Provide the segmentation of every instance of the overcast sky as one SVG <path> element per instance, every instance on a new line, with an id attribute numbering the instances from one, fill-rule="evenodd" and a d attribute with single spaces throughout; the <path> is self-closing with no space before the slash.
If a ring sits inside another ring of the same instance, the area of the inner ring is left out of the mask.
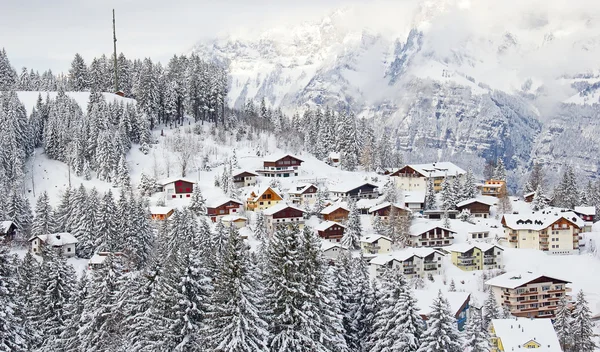
<path id="1" fill-rule="evenodd" d="M 42 71 L 49 68 L 55 71 L 67 71 L 75 52 L 82 54 L 88 64 L 94 56 L 112 52 L 112 9 L 116 9 L 118 50 L 131 58 L 150 56 L 154 59 L 164 61 L 174 54 L 187 52 L 195 42 L 203 38 L 213 37 L 217 34 L 246 27 L 254 28 L 299 21 L 321 16 L 335 8 L 348 4 L 350 0 L 211 0 L 102 0 L 98 1 L 80 0 L 0 0 L 0 46 L 6 49 L 12 64 L 19 71 L 24 66 Z"/>

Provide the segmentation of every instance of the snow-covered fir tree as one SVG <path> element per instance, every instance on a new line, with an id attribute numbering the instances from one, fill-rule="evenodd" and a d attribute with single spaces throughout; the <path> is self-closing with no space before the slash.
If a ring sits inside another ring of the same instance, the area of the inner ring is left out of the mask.
<path id="1" fill-rule="evenodd" d="M 594 331 L 594 324 L 591 319 L 592 315 L 588 303 L 582 290 L 580 290 L 577 295 L 575 302 L 575 308 L 572 313 L 572 327 L 571 334 L 573 341 L 570 351 L 578 352 L 593 351 L 596 347 Z"/>
<path id="2" fill-rule="evenodd" d="M 543 189 L 546 186 L 545 181 L 545 175 L 542 164 L 536 162 L 534 163 L 530 173 L 527 181 L 524 187 L 524 193 L 534 192 L 540 185 Z"/>
<path id="3" fill-rule="evenodd" d="M 0 304 L 2 307 L 2 314 L 0 314 L 0 350 L 5 351 L 26 351 L 31 349 L 27 344 L 28 340 L 28 336 L 26 336 L 26 331 L 23 326 L 23 317 L 17 314 L 23 309 L 18 305 L 22 304 L 17 298 L 19 293 L 16 292 L 17 284 L 15 275 L 16 271 L 13 260 L 6 246 L 0 245 Z"/>
<path id="4" fill-rule="evenodd" d="M 206 201 L 203 196 L 200 187 L 194 185 L 192 195 L 190 201 L 189 209 L 195 213 L 197 216 L 206 212 Z"/>
<path id="5" fill-rule="evenodd" d="M 476 311 L 472 313 L 468 323 L 465 330 L 465 346 L 468 352 L 487 352 L 491 350 L 490 337 L 487 329 L 483 326 L 483 322 L 482 317 L 480 312 Z"/>
<path id="6" fill-rule="evenodd" d="M 49 201 L 48 194 L 44 191 L 38 198 L 36 203 L 35 212 L 35 217 L 33 221 L 32 230 L 32 236 L 38 236 L 53 233 L 56 226 L 54 219 L 55 219 L 55 215 Z"/>
<path id="7" fill-rule="evenodd" d="M 362 234 L 362 227 L 360 218 L 360 214 L 358 210 L 354 201 L 349 201 L 349 210 L 348 219 L 346 224 L 346 228 L 342 240 L 342 244 L 347 247 L 355 249 L 359 247 L 359 240 Z"/>
<path id="8" fill-rule="evenodd" d="M 489 290 L 488 295 L 483 305 L 482 314 L 482 320 L 483 326 L 486 330 L 488 328 L 492 320 L 501 318 L 501 312 L 497 302 L 494 294 L 492 290 Z"/>
<path id="9" fill-rule="evenodd" d="M 571 309 L 567 300 L 566 297 L 562 297 L 558 304 L 554 321 L 553 322 L 554 329 L 556 333 L 561 346 L 564 351 L 568 351 L 571 346 L 573 342 L 572 328 L 573 324 L 572 314 Z"/>
<path id="10" fill-rule="evenodd" d="M 425 204 L 425 210 L 431 210 L 436 209 L 437 205 L 436 194 L 434 188 L 433 178 L 428 178 L 427 183 L 426 189 Z"/>
<path id="11" fill-rule="evenodd" d="M 453 184 L 453 180 L 452 182 L 448 176 L 442 183 L 441 196 L 442 208 L 445 210 L 453 210 L 456 208 L 457 198 Z"/>
<path id="12" fill-rule="evenodd" d="M 532 210 L 537 211 L 543 209 L 544 209 L 548 206 L 548 202 L 547 197 L 541 184 L 538 184 L 537 188 L 536 188 L 532 203 Z"/>
<path id="13" fill-rule="evenodd" d="M 400 198 L 402 195 L 398 188 L 397 189 L 395 182 L 391 179 L 393 178 L 389 178 L 387 182 L 385 184 L 383 188 L 383 192 L 385 201 L 386 201 L 393 204 L 402 201 Z"/>
<path id="14" fill-rule="evenodd" d="M 506 169 L 503 160 L 500 158 L 498 158 L 497 161 L 492 178 L 492 179 L 506 181 Z"/>
<path id="15" fill-rule="evenodd" d="M 465 176 L 464 176 L 461 190 L 460 197 L 461 201 L 464 200 L 475 198 L 477 195 L 476 181 L 473 172 L 471 168 L 469 168 Z"/>
<path id="16" fill-rule="evenodd" d="M 463 351 L 462 335 L 458 330 L 456 319 L 450 309 L 449 303 L 440 290 L 437 297 L 433 302 L 431 309 L 432 309 L 427 322 L 428 328 L 423 334 L 418 352 L 459 352 Z"/>
<path id="17" fill-rule="evenodd" d="M 156 179 L 143 173 L 142 173 L 138 187 L 142 196 L 149 196 L 153 194 L 157 188 Z"/>

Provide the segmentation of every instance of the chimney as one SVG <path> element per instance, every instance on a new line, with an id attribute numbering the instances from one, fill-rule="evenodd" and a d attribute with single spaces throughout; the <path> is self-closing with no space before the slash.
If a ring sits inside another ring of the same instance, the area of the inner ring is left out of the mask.
<path id="1" fill-rule="evenodd" d="M 56 235 L 56 239 L 59 240 L 60 240 L 60 235 Z"/>

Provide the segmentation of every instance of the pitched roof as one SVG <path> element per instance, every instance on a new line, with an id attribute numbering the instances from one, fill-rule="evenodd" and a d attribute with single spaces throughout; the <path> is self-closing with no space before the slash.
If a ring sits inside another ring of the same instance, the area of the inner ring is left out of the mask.
<path id="1" fill-rule="evenodd" d="M 444 229 L 451 232 L 452 233 L 456 233 L 456 232 L 450 229 L 443 227 L 441 221 L 428 221 L 424 222 L 420 222 L 411 226 L 410 229 L 411 236 L 418 236 L 433 229 L 438 228 Z"/>
<path id="2" fill-rule="evenodd" d="M 263 161 L 268 162 L 275 162 L 287 156 L 289 156 L 298 160 L 302 162 L 304 162 L 303 160 L 292 154 L 284 153 L 276 153 L 264 157 Z"/>
<path id="3" fill-rule="evenodd" d="M 588 215 L 595 215 L 596 211 L 596 208 L 593 206 L 576 206 L 575 208 L 574 206 L 574 211 L 579 214 Z"/>
<path id="4" fill-rule="evenodd" d="M 456 204 L 457 209 L 458 208 L 474 203 L 478 202 L 485 205 L 491 206 L 495 204 L 495 202 L 491 200 L 486 198 L 482 198 L 478 197 L 479 198 L 473 198 L 465 200 Z"/>
<path id="5" fill-rule="evenodd" d="M 221 221 L 228 222 L 243 221 L 247 221 L 247 218 L 243 216 L 237 215 L 229 214 L 221 217 Z"/>
<path id="6" fill-rule="evenodd" d="M 542 352 L 561 352 L 562 350 L 556 333 L 550 319 L 537 319 L 515 318 L 509 319 L 494 319 L 491 321 L 496 336 L 502 341 L 502 345 L 506 351 L 520 351 L 526 343 L 533 341 L 541 346 L 534 350 Z"/>
<path id="7" fill-rule="evenodd" d="M 230 197 L 222 196 L 223 197 L 212 198 L 208 200 L 207 201 L 206 206 L 209 208 L 216 208 L 229 202 L 234 202 L 242 206 L 242 202 L 231 198 Z"/>
<path id="8" fill-rule="evenodd" d="M 291 208 L 301 212 L 305 214 L 305 211 L 301 209 L 285 203 L 279 203 L 263 211 L 264 216 L 265 215 L 273 215 L 287 208 Z"/>
<path id="9" fill-rule="evenodd" d="M 170 207 L 158 206 L 151 206 L 153 207 L 149 207 L 150 213 L 153 214 L 161 215 L 165 215 L 174 210 Z"/>
<path id="10" fill-rule="evenodd" d="M 584 222 L 578 215 L 571 211 L 565 211 L 554 208 L 550 208 L 528 214 L 507 214 L 503 216 L 503 222 L 508 227 L 515 230 L 533 230 L 538 231 L 547 228 L 557 221 L 563 218 L 581 228 L 585 226 Z"/>
<path id="11" fill-rule="evenodd" d="M 6 233 L 12 225 L 14 225 L 15 224 L 11 221 L 4 221 L 0 222 L 0 233 Z"/>
<path id="12" fill-rule="evenodd" d="M 437 253 L 442 256 L 445 254 L 437 250 L 430 248 L 406 248 L 401 250 L 395 251 L 393 253 L 380 255 L 374 258 L 369 262 L 372 264 L 379 265 L 383 265 L 388 263 L 394 260 L 402 262 L 415 256 L 422 258 L 426 257 L 435 253 Z"/>
<path id="13" fill-rule="evenodd" d="M 368 213 L 372 213 L 379 210 L 386 208 L 392 205 L 391 203 L 389 202 L 385 202 L 378 205 L 369 208 Z M 405 207 L 405 206 L 401 204 L 395 203 L 393 206 L 399 209 L 410 211 L 410 210 Z"/>
<path id="14" fill-rule="evenodd" d="M 384 239 L 391 242 L 393 241 L 388 237 L 382 235 L 374 234 L 370 234 L 360 238 L 359 242 L 370 243 L 372 243 L 380 239 Z"/>
<path id="15" fill-rule="evenodd" d="M 348 193 L 356 189 L 366 185 L 370 186 L 374 188 L 378 188 L 378 186 L 372 183 L 362 181 L 364 182 L 350 182 L 338 184 L 331 188 L 330 187 L 330 192 L 337 193 Z"/>
<path id="16" fill-rule="evenodd" d="M 411 191 L 405 191 L 404 194 L 404 203 L 424 203 L 425 201 L 425 196 L 426 196 L 425 192 Z"/>
<path id="17" fill-rule="evenodd" d="M 445 177 L 446 175 L 450 176 L 461 175 L 466 173 L 464 170 L 451 162 L 435 162 L 437 163 L 419 164 L 412 164 L 406 165 L 422 175 L 426 177 Z"/>
<path id="18" fill-rule="evenodd" d="M 485 252 L 495 247 L 500 249 L 503 251 L 505 250 L 496 245 L 483 242 L 475 242 L 471 244 L 465 243 L 455 244 L 448 246 L 444 247 L 444 250 L 450 252 L 455 252 L 464 253 L 474 248 L 477 248 L 484 252 Z"/>
<path id="19" fill-rule="evenodd" d="M 346 202 L 338 202 L 340 203 L 335 203 L 323 209 L 320 213 L 324 215 L 326 215 L 330 214 L 338 209 L 342 208 L 343 209 L 347 211 L 350 211 L 348 206 Z"/>
<path id="20" fill-rule="evenodd" d="M 78 241 L 72 234 L 65 232 L 61 233 L 57 233 L 35 236 L 33 236 L 28 240 L 31 241 L 36 238 L 39 238 L 43 242 L 49 245 L 54 246 L 61 246 L 65 245 L 78 243 Z"/>
<path id="21" fill-rule="evenodd" d="M 236 170 L 232 172 L 232 176 L 235 177 L 245 173 L 250 174 L 253 176 L 257 176 L 259 175 L 255 173 L 250 171 L 244 170 Z"/>
<path id="22" fill-rule="evenodd" d="M 486 285 L 505 288 L 513 289 L 524 285 L 532 281 L 542 277 L 546 277 L 557 281 L 561 281 L 567 283 L 571 282 L 546 275 L 542 274 L 538 274 L 528 271 L 524 272 L 518 271 L 512 271 L 498 276 L 491 279 L 485 282 Z"/>
<path id="23" fill-rule="evenodd" d="M 324 231 L 333 226 L 339 226 L 343 228 L 347 228 L 345 226 L 340 224 L 336 222 L 330 221 L 324 221 L 315 227 L 315 230 L 320 231 Z"/>
<path id="24" fill-rule="evenodd" d="M 433 302 L 438 297 L 438 293 L 434 290 L 414 290 L 414 296 L 418 298 L 417 302 L 417 306 L 419 309 L 418 314 L 423 316 L 427 316 L 431 315 Z M 446 292 L 442 291 L 442 294 L 449 303 L 451 311 L 454 315 L 458 314 L 461 309 L 465 303 L 470 300 L 470 294 L 466 292 Z"/>
<path id="25" fill-rule="evenodd" d="M 308 190 L 309 188 L 314 187 L 318 189 L 318 187 L 317 186 L 310 183 L 304 183 L 302 184 L 298 184 L 294 186 L 288 190 L 288 194 L 302 194 Z"/>
<path id="26" fill-rule="evenodd" d="M 336 243 L 324 240 L 324 241 L 321 242 L 321 247 L 323 251 L 327 251 L 333 248 L 337 248 L 336 247 L 341 249 L 348 250 L 348 248 L 344 246 L 339 243 Z"/>
<path id="27" fill-rule="evenodd" d="M 271 186 L 268 185 L 264 186 L 260 186 L 256 187 L 249 192 L 248 195 L 248 199 L 252 198 L 253 201 L 257 201 L 268 189 L 271 189 L 278 196 L 283 199 L 278 189 L 270 187 Z M 251 197 L 252 193 L 253 193 L 257 196 L 255 197 Z"/>
<path id="28" fill-rule="evenodd" d="M 162 186 L 179 181 L 189 182 L 190 183 L 194 184 L 198 183 L 196 181 L 189 178 L 181 177 L 170 177 L 172 178 L 168 178 L 157 181 L 157 184 Z"/>

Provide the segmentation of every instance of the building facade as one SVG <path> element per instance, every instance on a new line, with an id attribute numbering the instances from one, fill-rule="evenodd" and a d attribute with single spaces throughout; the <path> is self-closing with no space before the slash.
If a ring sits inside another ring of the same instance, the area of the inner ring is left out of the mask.
<path id="1" fill-rule="evenodd" d="M 392 245 L 392 240 L 385 236 L 374 234 L 362 237 L 359 241 L 362 252 L 366 255 L 385 254 L 390 253 Z"/>
<path id="2" fill-rule="evenodd" d="M 503 259 L 503 249 L 497 246 L 485 243 L 465 244 L 467 243 L 453 245 L 443 249 L 451 254 L 451 260 L 454 265 L 464 271 L 502 269 L 504 268 Z"/>
<path id="3" fill-rule="evenodd" d="M 159 186 L 161 191 L 165 193 L 166 200 L 181 198 L 190 198 L 194 187 L 196 182 L 190 179 L 184 178 L 170 178 L 156 182 Z"/>
<path id="4" fill-rule="evenodd" d="M 207 215 L 211 220 L 213 222 L 217 222 L 221 218 L 228 215 L 240 215 L 243 211 L 243 205 L 241 202 L 228 198 L 222 198 L 209 201 L 206 207 L 206 211 Z"/>
<path id="5" fill-rule="evenodd" d="M 320 213 L 324 220 L 329 221 L 333 221 L 341 223 L 347 220 L 349 214 L 349 210 L 346 204 L 334 204 L 327 207 L 323 209 Z"/>
<path id="6" fill-rule="evenodd" d="M 246 204 L 246 209 L 250 211 L 259 211 L 267 209 L 278 204 L 284 200 L 279 194 L 279 193 L 270 187 L 263 187 L 259 189 L 251 191 L 247 199 Z"/>
<path id="7" fill-rule="evenodd" d="M 436 221 L 437 222 L 431 222 L 419 223 L 411 226 L 410 230 L 411 238 L 411 246 L 416 247 L 435 247 L 448 246 L 454 243 L 453 242 L 455 232 L 442 226 L 440 222 Z"/>
<path id="8" fill-rule="evenodd" d="M 299 230 L 304 228 L 304 210 L 282 203 L 269 208 L 263 212 L 266 221 L 268 233 L 272 235 L 277 228 L 281 226 L 294 225 L 298 226 Z"/>
<path id="9" fill-rule="evenodd" d="M 370 272 L 372 277 L 378 277 L 388 270 L 393 269 L 400 270 L 405 277 L 409 278 L 425 278 L 431 275 L 439 275 L 443 273 L 442 259 L 444 256 L 443 252 L 431 249 L 421 249 L 407 248 L 390 254 L 377 256 L 370 261 Z"/>
<path id="10" fill-rule="evenodd" d="M 339 243 L 344 235 L 345 228 L 346 227 L 336 222 L 330 221 L 326 221 L 314 227 L 320 238 L 330 241 Z"/>
<path id="11" fill-rule="evenodd" d="M 442 184 L 446 178 L 451 179 L 458 177 L 462 178 L 466 173 L 463 169 L 450 162 L 436 162 L 438 163 L 424 164 L 419 164 L 407 165 L 389 175 L 393 177 L 397 187 L 405 191 L 409 191 L 426 192 L 428 180 L 432 179 L 435 193 L 441 191 Z"/>
<path id="12" fill-rule="evenodd" d="M 64 232 L 66 233 L 57 233 L 42 235 L 34 236 L 29 239 L 29 241 L 31 244 L 31 249 L 34 254 L 40 255 L 44 246 L 49 246 L 53 248 L 64 256 L 67 257 L 71 257 L 75 256 L 75 246 L 78 241 L 72 234 Z"/>
<path id="13" fill-rule="evenodd" d="M 300 206 L 310 206 L 314 205 L 317 199 L 317 195 L 318 189 L 316 185 L 310 184 L 302 184 L 294 187 L 289 190 L 288 193 L 289 200 L 295 205 Z"/>
<path id="14" fill-rule="evenodd" d="M 233 174 L 233 181 L 234 185 L 238 188 L 247 187 L 251 187 L 256 186 L 256 179 L 258 175 L 258 174 L 247 171 L 240 171 Z"/>
<path id="15" fill-rule="evenodd" d="M 270 156 L 265 158 L 263 162 L 263 168 L 255 171 L 259 174 L 266 177 L 295 177 L 299 175 L 301 165 L 304 161 L 292 155 L 288 154 L 282 154 L 280 155 L 276 155 Z"/>

